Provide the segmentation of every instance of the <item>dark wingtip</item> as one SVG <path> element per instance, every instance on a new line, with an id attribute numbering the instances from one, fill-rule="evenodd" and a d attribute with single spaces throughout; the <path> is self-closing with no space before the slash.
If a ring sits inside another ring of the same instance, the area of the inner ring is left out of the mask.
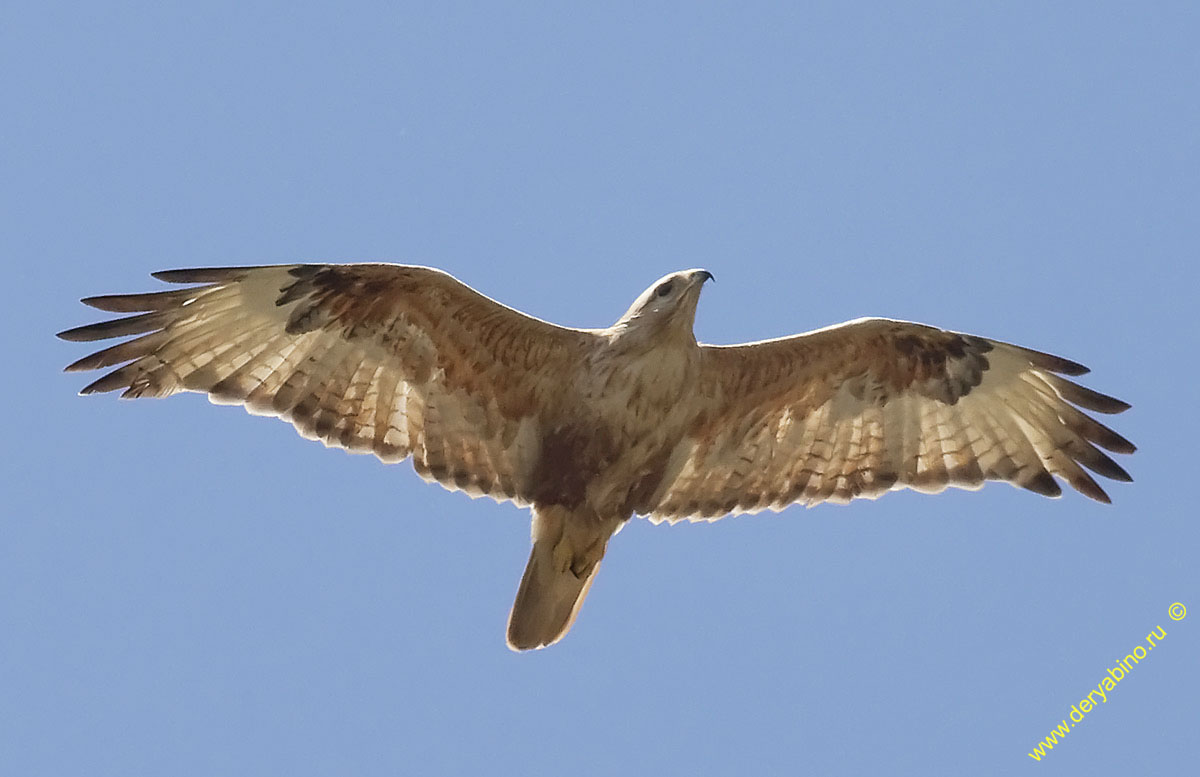
<path id="1" fill-rule="evenodd" d="M 1089 409 L 1106 414 L 1118 414 L 1130 409 L 1133 405 L 1118 398 L 1079 386 L 1077 391 L 1067 399 Z"/>
<path id="2" fill-rule="evenodd" d="M 1035 365 L 1063 375 L 1076 376 L 1085 375 L 1091 371 L 1087 366 L 1071 360 L 1051 354 L 1035 351 L 1031 360 Z"/>
<path id="3" fill-rule="evenodd" d="M 152 272 L 151 276 L 164 282 L 181 284 L 194 283 L 212 283 L 228 281 L 239 276 L 254 267 L 213 267 L 211 268 L 193 268 L 169 270 Z"/>
<path id="4" fill-rule="evenodd" d="M 79 299 L 81 303 L 90 307 L 102 310 L 108 310 L 108 308 L 104 307 L 105 301 L 115 295 L 95 295 Z"/>
<path id="5" fill-rule="evenodd" d="M 1047 470 L 1043 470 L 1028 481 L 1019 483 L 1023 487 L 1035 493 L 1051 498 L 1056 498 L 1062 496 L 1062 489 L 1052 475 Z"/>
<path id="6" fill-rule="evenodd" d="M 130 386 L 131 378 L 134 374 L 130 369 L 130 364 L 105 374 L 80 390 L 80 395 L 86 395 L 96 393 L 105 393 L 120 389 L 126 389 Z"/>
<path id="7" fill-rule="evenodd" d="M 1080 472 L 1077 476 L 1069 479 L 1070 485 L 1076 490 L 1091 499 L 1104 504 L 1111 504 L 1112 502 L 1108 494 L 1089 476 L 1085 473 Z"/>
<path id="8" fill-rule="evenodd" d="M 1133 482 L 1133 478 L 1124 468 L 1108 459 L 1103 469 L 1095 470 L 1100 474 L 1113 480 L 1126 483 Z"/>
<path id="9" fill-rule="evenodd" d="M 199 269 L 176 269 L 172 270 L 156 271 L 151 273 L 152 277 L 158 280 L 171 283 L 195 283 L 204 281 L 200 274 L 207 271 Z"/>
<path id="10" fill-rule="evenodd" d="M 1122 454 L 1134 454 L 1138 448 L 1127 439 L 1097 422 L 1094 427 L 1082 430 L 1085 438 L 1112 452 Z"/>
<path id="11" fill-rule="evenodd" d="M 1106 414 L 1116 414 L 1132 408 L 1129 403 L 1111 396 L 1098 392 L 1052 374 L 1047 373 L 1042 376 L 1065 400 L 1085 409 Z"/>
<path id="12" fill-rule="evenodd" d="M 82 298 L 79 302 L 90 307 L 107 312 L 135 312 L 153 309 L 152 307 L 138 306 L 131 306 L 125 301 L 151 297 L 154 293 L 149 294 L 107 295 L 98 295 Z"/>
<path id="13" fill-rule="evenodd" d="M 170 283 L 186 284 L 193 283 L 223 283 L 241 279 L 249 272 L 258 270 L 287 267 L 287 265 L 248 265 L 246 266 L 234 266 L 178 269 L 152 272 L 151 276 L 159 280 Z"/>
<path id="14" fill-rule="evenodd" d="M 80 359 L 70 364 L 63 368 L 63 372 L 71 372 L 88 371 L 94 369 L 98 366 L 96 363 L 96 354 L 91 354 Z"/>

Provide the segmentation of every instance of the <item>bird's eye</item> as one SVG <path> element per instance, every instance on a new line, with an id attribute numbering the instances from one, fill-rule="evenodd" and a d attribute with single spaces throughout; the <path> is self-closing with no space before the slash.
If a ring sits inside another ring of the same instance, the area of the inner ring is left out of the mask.
<path id="1" fill-rule="evenodd" d="M 664 297 L 670 294 L 673 286 L 673 281 L 666 281 L 658 286 L 655 292 L 656 296 L 660 297 Z"/>

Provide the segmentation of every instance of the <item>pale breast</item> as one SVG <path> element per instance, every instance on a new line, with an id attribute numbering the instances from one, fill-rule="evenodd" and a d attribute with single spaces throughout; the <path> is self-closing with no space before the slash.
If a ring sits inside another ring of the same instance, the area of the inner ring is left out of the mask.
<path id="1" fill-rule="evenodd" d="M 629 515 L 658 488 L 672 452 L 699 412 L 693 393 L 698 366 L 695 346 L 691 348 L 661 349 L 634 356 L 602 356 L 594 361 L 587 385 L 582 388 L 595 425 L 589 436 L 604 455 L 591 458 L 599 466 L 586 476 L 585 499 L 602 515 Z"/>

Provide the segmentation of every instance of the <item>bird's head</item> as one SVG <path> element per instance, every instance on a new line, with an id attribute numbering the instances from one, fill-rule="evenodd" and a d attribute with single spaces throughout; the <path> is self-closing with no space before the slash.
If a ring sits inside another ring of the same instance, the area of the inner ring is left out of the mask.
<path id="1" fill-rule="evenodd" d="M 623 333 L 644 333 L 663 338 L 673 335 L 690 339 L 694 343 L 693 327 L 697 305 L 701 289 L 706 280 L 714 280 L 713 273 L 702 269 L 690 269 L 669 274 L 661 278 L 644 291 L 613 327 Z"/>

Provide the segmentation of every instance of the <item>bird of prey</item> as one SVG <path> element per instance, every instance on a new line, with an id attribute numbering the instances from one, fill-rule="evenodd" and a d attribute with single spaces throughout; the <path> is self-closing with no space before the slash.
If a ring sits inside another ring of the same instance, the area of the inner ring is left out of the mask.
<path id="1" fill-rule="evenodd" d="M 448 488 L 532 507 L 532 550 L 508 620 L 507 643 L 516 651 L 551 645 L 570 630 L 613 534 L 635 514 L 670 523 L 879 495 L 906 487 L 933 494 L 951 486 L 976 490 L 987 480 L 1004 481 L 1052 498 L 1062 493 L 1056 477 L 1096 501 L 1110 499 L 1085 469 L 1121 482 L 1131 477 L 1102 450 L 1132 454 L 1135 445 L 1080 410 L 1118 414 L 1130 405 L 1064 379 L 1088 371 L 1076 362 L 999 341 L 898 320 L 861 319 L 799 335 L 734 346 L 698 344 L 692 329 L 702 286 L 713 274 L 699 269 L 672 273 L 655 282 L 607 329 L 560 327 L 506 307 L 435 268 L 384 264 L 303 264 L 166 271 L 154 277 L 183 287 L 164 291 L 85 298 L 82 302 L 104 311 L 136 314 L 61 332 L 65 340 L 84 341 L 139 335 L 74 362 L 67 371 L 115 368 L 82 390 L 83 394 L 122 390 L 122 397 L 162 397 L 184 390 L 288 421 L 305 437 L 392 463 L 410 458 L 418 475 Z"/>

